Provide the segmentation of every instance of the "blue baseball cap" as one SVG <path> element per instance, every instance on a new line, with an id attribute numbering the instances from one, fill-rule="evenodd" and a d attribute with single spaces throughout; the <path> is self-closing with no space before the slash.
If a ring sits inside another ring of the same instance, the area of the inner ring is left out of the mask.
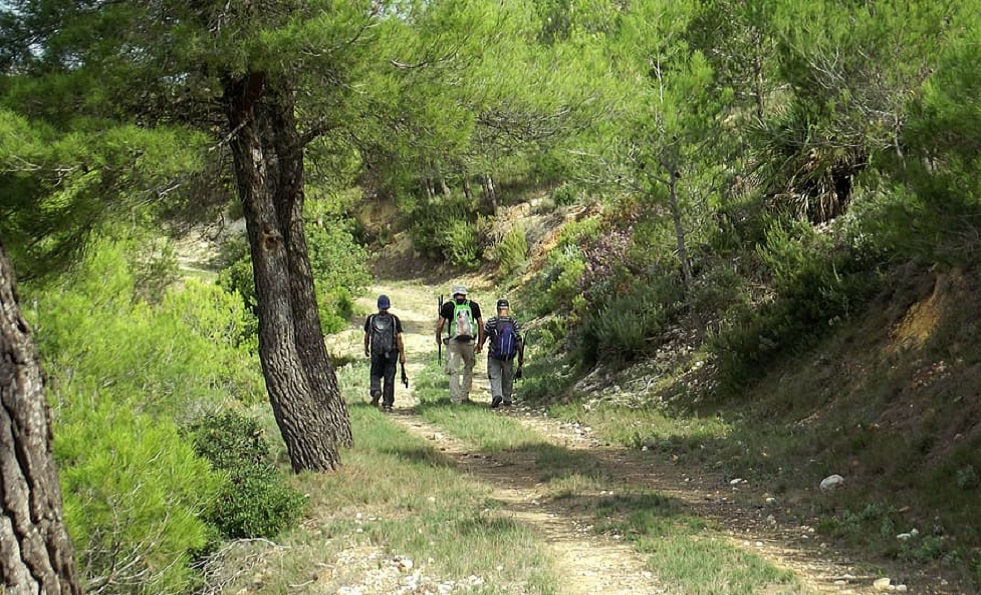
<path id="1" fill-rule="evenodd" d="M 392 306 L 389 297 L 386 295 L 379 295 L 377 302 L 377 307 L 380 309 L 388 309 Z"/>

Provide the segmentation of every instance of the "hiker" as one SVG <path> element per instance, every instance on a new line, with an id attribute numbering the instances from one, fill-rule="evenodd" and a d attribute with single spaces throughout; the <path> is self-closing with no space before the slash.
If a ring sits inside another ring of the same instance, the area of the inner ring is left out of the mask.
<path id="1" fill-rule="evenodd" d="M 482 343 L 486 338 L 491 343 L 488 352 L 487 367 L 492 399 L 491 408 L 512 405 L 513 388 L 515 378 L 520 378 L 524 357 L 524 342 L 521 336 L 519 323 L 510 316 L 510 308 L 508 299 L 499 299 L 496 305 L 497 315 L 490 318 L 485 325 Z M 518 362 L 516 369 L 513 362 L 516 357 Z M 477 346 L 479 352 L 482 344 Z"/>
<path id="2" fill-rule="evenodd" d="M 479 352 L 484 341 L 483 321 L 478 303 L 467 299 L 467 288 L 463 285 L 454 285 L 451 290 L 452 299 L 444 303 L 441 309 L 436 331 L 436 340 L 438 345 L 446 344 L 448 355 L 444 370 L 449 376 L 451 402 L 455 403 L 468 402 L 473 378 L 473 370 L 476 360 L 475 354 Z M 442 336 L 444 326 L 448 328 L 448 334 L 445 341 Z M 462 364 L 462 383 L 460 377 Z"/>
<path id="3" fill-rule="evenodd" d="M 370 377 L 370 389 L 371 405 L 377 406 L 381 397 L 383 411 L 390 412 L 394 404 L 395 380 L 397 365 L 396 355 L 398 355 L 398 361 L 404 366 L 406 360 L 402 334 L 402 324 L 399 318 L 389 312 L 392 303 L 387 295 L 380 295 L 377 300 L 378 312 L 367 317 L 364 327 L 364 355 L 371 358 Z"/>

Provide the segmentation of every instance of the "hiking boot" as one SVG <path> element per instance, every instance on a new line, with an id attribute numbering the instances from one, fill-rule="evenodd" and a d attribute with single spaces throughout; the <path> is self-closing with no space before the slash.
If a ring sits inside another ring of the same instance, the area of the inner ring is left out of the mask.
<path id="1" fill-rule="evenodd" d="M 378 406 L 381 395 L 381 391 L 372 391 L 371 396 L 371 400 L 370 402 L 372 406 Z"/>
<path id="2" fill-rule="evenodd" d="M 386 413 L 392 413 L 393 411 L 393 406 L 389 404 L 386 404 L 382 406 L 382 411 Z"/>
<path id="3" fill-rule="evenodd" d="M 506 407 L 509 407 L 513 404 L 511 400 L 503 400 L 502 405 Z"/>
<path id="4" fill-rule="evenodd" d="M 502 397 L 494 397 L 490 405 L 491 408 L 497 408 L 501 405 L 503 401 Z"/>

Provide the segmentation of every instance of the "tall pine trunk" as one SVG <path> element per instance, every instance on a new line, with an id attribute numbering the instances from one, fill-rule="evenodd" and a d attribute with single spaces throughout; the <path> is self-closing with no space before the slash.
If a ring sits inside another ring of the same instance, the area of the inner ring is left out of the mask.
<path id="1" fill-rule="evenodd" d="M 349 420 L 336 415 L 315 385 L 322 375 L 333 374 L 325 350 L 323 360 L 319 362 L 307 342 L 307 304 L 294 305 L 294 292 L 306 282 L 290 272 L 295 269 L 303 269 L 303 265 L 291 263 L 291 259 L 305 260 L 309 272 L 305 242 L 298 243 L 289 221 L 282 218 L 292 216 L 289 206 L 277 208 L 278 178 L 285 165 L 276 160 L 276 149 L 265 145 L 262 127 L 257 117 L 259 102 L 263 101 L 267 83 L 263 74 L 251 73 L 242 77 L 223 81 L 227 114 L 232 135 L 230 141 L 239 193 L 242 201 L 251 253 L 259 313 L 259 353 L 271 405 L 294 470 L 327 471 L 339 466 L 338 442 L 350 437 Z M 270 179 L 270 163 L 275 177 Z M 320 333 L 319 318 L 315 333 Z"/>
<path id="2" fill-rule="evenodd" d="M 296 125 L 292 90 L 285 86 L 267 87 L 267 93 L 261 104 L 275 151 L 278 170 L 275 182 L 274 200 L 279 218 L 285 233 L 290 280 L 290 297 L 294 315 L 294 328 L 298 351 L 315 398 L 324 404 L 327 411 L 329 429 L 334 432 L 336 441 L 345 447 L 353 444 L 349 414 L 338 385 L 336 374 L 325 345 L 312 270 L 309 259 L 303 222 L 304 190 L 304 148 Z"/>
<path id="3" fill-rule="evenodd" d="M 13 273 L 2 245 L 0 245 L 0 544 L 0 593 L 68 595 L 82 593 L 74 562 L 73 547 L 63 522 L 61 489 L 52 451 L 51 418 L 36 350 L 30 338 L 30 331 L 19 310 Z"/>

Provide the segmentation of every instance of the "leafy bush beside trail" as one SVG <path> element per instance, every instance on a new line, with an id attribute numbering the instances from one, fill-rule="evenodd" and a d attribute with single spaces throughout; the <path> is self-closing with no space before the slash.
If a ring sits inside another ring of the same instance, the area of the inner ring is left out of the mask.
<path id="1" fill-rule="evenodd" d="M 135 263 L 154 259 L 141 257 L 140 242 L 103 238 L 91 242 L 80 265 L 66 278 L 43 288 L 27 288 L 25 312 L 36 330 L 54 413 L 55 454 L 61 473 L 67 527 L 74 540 L 80 568 L 89 591 L 125 594 L 184 593 L 198 579 L 190 566 L 192 556 L 209 543 L 214 532 L 207 523 L 206 513 L 212 510 L 225 482 L 181 435 L 178 428 L 232 400 L 253 403 L 264 393 L 254 350 L 240 340 L 248 320 L 242 301 L 216 287 L 191 280 L 166 292 L 152 305 L 139 299 L 141 272 Z"/>
<path id="2" fill-rule="evenodd" d="M 270 462 L 269 449 L 258 421 L 232 412 L 226 412 L 216 416 L 205 416 L 194 422 L 189 429 L 195 452 L 209 461 L 215 470 L 226 476 L 228 480 L 222 487 L 214 507 L 209 512 L 206 518 L 227 538 L 273 537 L 296 522 L 304 512 L 306 500 L 302 494 L 287 486 L 274 465 Z"/>

